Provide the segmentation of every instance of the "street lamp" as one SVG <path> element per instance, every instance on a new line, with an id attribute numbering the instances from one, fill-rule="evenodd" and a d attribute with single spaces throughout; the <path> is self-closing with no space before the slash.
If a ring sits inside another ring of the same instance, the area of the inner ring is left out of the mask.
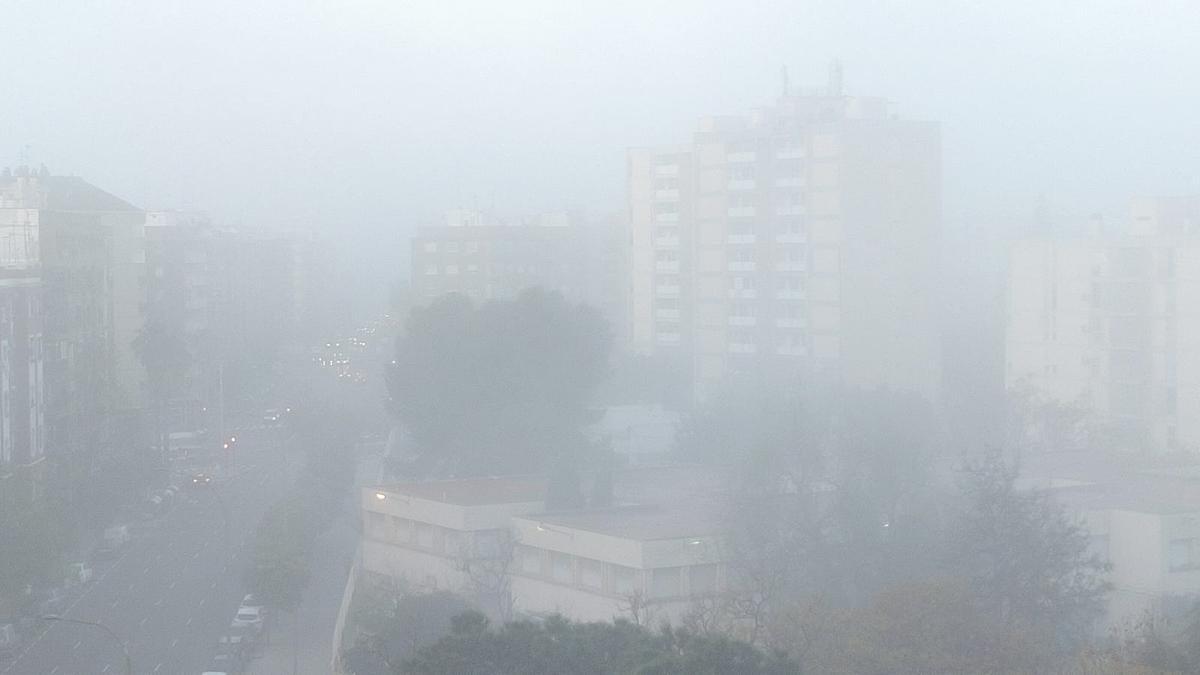
<path id="1" fill-rule="evenodd" d="M 130 654 L 126 643 L 110 628 L 103 623 L 69 618 L 64 617 L 57 615 L 46 615 L 39 618 L 44 621 L 70 623 L 95 627 L 99 628 L 106 632 L 120 647 L 124 658 L 125 668 L 127 675 L 133 675 L 134 671 Z"/>

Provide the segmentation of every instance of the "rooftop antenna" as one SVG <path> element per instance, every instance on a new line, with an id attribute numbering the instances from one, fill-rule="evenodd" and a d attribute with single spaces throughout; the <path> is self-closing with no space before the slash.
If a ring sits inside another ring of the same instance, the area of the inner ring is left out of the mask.
<path id="1" fill-rule="evenodd" d="M 840 60 L 834 58 L 829 67 L 829 73 L 827 86 L 829 95 L 834 96 L 841 96 L 843 93 L 843 72 Z"/>
<path id="2" fill-rule="evenodd" d="M 786 64 L 781 67 L 782 95 L 785 97 L 789 95 L 789 73 Z"/>

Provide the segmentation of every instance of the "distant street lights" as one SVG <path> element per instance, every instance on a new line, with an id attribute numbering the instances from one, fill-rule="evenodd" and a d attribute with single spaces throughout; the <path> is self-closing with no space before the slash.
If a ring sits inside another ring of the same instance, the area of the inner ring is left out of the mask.
<path id="1" fill-rule="evenodd" d="M 69 618 L 64 617 L 57 615 L 46 615 L 39 618 L 43 621 L 69 623 L 90 626 L 99 628 L 104 631 L 119 645 L 124 658 L 125 666 L 126 675 L 134 675 L 134 671 L 130 654 L 126 643 L 110 628 L 103 623 Z"/>

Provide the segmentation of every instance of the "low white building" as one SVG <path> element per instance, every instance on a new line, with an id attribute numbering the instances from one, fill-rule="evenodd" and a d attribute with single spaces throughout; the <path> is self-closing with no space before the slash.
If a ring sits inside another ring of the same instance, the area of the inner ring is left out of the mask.
<path id="1" fill-rule="evenodd" d="M 609 620 L 622 616 L 644 620 L 680 620 L 697 600 L 717 593 L 725 583 L 719 534 L 720 478 L 710 470 L 691 467 L 670 467 L 621 472 L 614 477 L 613 507 L 551 513 L 544 511 L 545 480 L 534 477 L 511 477 L 404 483 L 363 489 L 364 526 L 361 570 L 422 590 L 453 590 L 475 598 L 483 608 L 505 617 L 515 614 L 537 616 L 558 613 L 572 619 L 588 621 Z"/>
<path id="2" fill-rule="evenodd" d="M 632 506 L 576 513 L 540 514 L 513 518 L 513 531 L 517 547 L 511 575 L 514 606 L 523 614 L 540 616 L 558 613 L 582 621 L 606 621 L 621 617 L 635 617 L 641 622 L 668 620 L 678 624 L 697 600 L 717 594 L 725 580 L 721 561 L 717 514 L 699 503 L 664 506 Z"/>
<path id="3" fill-rule="evenodd" d="M 1115 480 L 1084 483 L 1054 489 L 1055 496 L 1083 521 L 1092 535 L 1092 550 L 1112 566 L 1107 578 L 1112 584 L 1102 629 L 1134 625 L 1148 615 L 1175 620 L 1185 619 L 1200 598 L 1200 474 L 1189 476 L 1190 468 L 1124 474 Z"/>

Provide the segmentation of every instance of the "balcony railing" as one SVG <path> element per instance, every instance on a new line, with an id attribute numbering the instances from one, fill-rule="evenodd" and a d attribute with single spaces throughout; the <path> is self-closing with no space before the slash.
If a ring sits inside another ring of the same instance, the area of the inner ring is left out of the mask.
<path id="1" fill-rule="evenodd" d="M 732 206 L 727 208 L 727 215 L 732 218 L 737 218 L 754 217 L 756 214 L 756 208 L 753 206 Z"/>

